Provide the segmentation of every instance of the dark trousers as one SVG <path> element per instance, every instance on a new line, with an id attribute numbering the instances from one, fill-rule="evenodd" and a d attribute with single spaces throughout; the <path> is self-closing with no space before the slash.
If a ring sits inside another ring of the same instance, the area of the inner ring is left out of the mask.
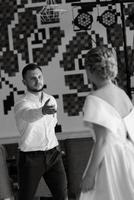
<path id="1" fill-rule="evenodd" d="M 19 172 L 18 170 L 19 176 L 19 200 L 33 200 L 39 182 L 42 176 L 43 176 L 44 179 L 52 194 L 54 200 L 67 200 L 67 181 L 65 172 L 63 164 L 60 149 L 59 151 L 56 147 L 52 149 L 47 151 L 23 152 L 19 150 L 19 159 L 18 166 Z"/>

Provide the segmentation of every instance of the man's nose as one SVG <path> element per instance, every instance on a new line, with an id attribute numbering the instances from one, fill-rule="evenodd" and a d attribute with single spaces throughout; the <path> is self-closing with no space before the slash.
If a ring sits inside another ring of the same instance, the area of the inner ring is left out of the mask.
<path id="1" fill-rule="evenodd" d="M 40 82 L 39 78 L 37 78 L 35 79 L 36 83 L 39 83 Z"/>

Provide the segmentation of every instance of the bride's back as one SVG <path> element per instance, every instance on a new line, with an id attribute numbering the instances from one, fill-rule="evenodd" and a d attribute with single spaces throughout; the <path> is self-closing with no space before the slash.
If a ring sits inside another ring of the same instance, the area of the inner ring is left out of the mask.
<path id="1" fill-rule="evenodd" d="M 104 46 L 99 46 L 90 50 L 89 50 L 85 57 L 85 65 L 88 79 L 96 86 L 97 90 L 93 92 L 94 94 L 95 95 L 101 98 L 110 104 L 119 112 L 122 117 L 124 117 L 128 115 L 133 106 L 129 98 L 125 92 L 120 88 L 111 82 L 117 77 L 118 71 L 117 60 L 112 50 Z"/>
<path id="2" fill-rule="evenodd" d="M 113 84 L 110 84 L 97 90 L 93 92 L 93 94 L 101 98 L 107 102 L 111 105 L 119 112 L 122 117 L 124 117 L 128 115 L 131 110 L 133 106 L 130 99 L 129 98 L 125 92 L 120 88 Z"/>

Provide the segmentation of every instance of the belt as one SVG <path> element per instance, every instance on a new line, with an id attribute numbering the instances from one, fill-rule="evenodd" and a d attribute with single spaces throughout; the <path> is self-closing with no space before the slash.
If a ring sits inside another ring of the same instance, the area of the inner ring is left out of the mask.
<path id="1" fill-rule="evenodd" d="M 38 150 L 40 151 L 27 151 L 25 152 L 20 150 L 19 152 L 22 154 L 36 155 L 41 154 L 45 154 L 54 152 L 54 151 L 59 149 L 59 146 L 57 146 L 53 148 L 48 150 L 42 151 Z"/>

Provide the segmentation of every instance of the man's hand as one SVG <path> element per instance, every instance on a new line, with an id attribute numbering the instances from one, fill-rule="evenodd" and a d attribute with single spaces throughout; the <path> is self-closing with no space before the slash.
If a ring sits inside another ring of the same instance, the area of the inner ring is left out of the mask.
<path id="1" fill-rule="evenodd" d="M 45 103 L 42 108 L 42 111 L 43 115 L 47 114 L 51 115 L 49 114 L 53 114 L 57 112 L 55 108 L 55 105 L 48 105 L 50 100 L 49 98 Z"/>

